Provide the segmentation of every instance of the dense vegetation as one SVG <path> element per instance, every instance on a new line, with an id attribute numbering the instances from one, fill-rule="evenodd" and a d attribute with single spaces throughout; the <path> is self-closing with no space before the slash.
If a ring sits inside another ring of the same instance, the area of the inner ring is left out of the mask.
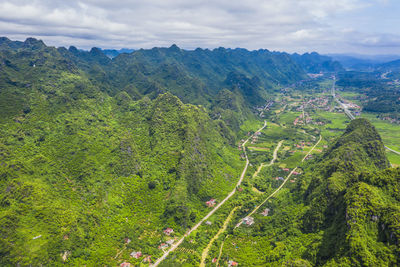
<path id="1" fill-rule="evenodd" d="M 299 64 L 290 55 L 266 50 L 250 51 L 243 49 L 183 50 L 174 45 L 169 48 L 156 48 L 125 53 L 94 48 L 89 51 L 49 47 L 32 37 L 23 42 L 14 42 L 1 37 L 0 45 L 0 266 L 68 265 L 73 266 L 118 265 L 127 257 L 138 265 L 142 260 L 129 257 L 130 252 L 139 251 L 156 259 L 164 252 L 157 247 L 171 238 L 180 237 L 210 210 L 204 203 L 212 198 L 220 201 L 234 188 L 245 163 L 237 146 L 240 140 L 262 125 L 260 115 L 272 122 L 267 135 L 260 134 L 258 141 L 266 146 L 247 151 L 252 164 L 249 169 L 254 172 L 258 164 L 269 161 L 277 142 L 281 140 L 292 145 L 301 139 L 313 143 L 320 130 L 311 127 L 298 129 L 292 125 L 293 117 L 279 118 L 287 104 L 271 101 L 282 87 L 305 80 L 307 71 L 336 70 L 336 63 L 315 55 Z M 375 128 L 366 120 L 354 120 L 322 155 L 302 166 L 303 173 L 299 182 L 291 184 L 271 207 L 271 216 L 259 218 L 254 228 L 233 230 L 229 227 L 230 238 L 240 243 L 244 250 L 234 252 L 243 265 L 369 265 L 399 265 L 399 170 L 389 168 L 380 137 Z M 253 206 L 251 186 L 260 191 L 273 190 L 279 183 L 277 179 L 271 183 L 260 176 L 250 183 L 249 172 L 238 197 L 223 206 L 216 218 L 222 220 L 232 207 L 246 203 L 234 219 Z M 209 230 L 199 233 L 182 245 L 187 249 L 203 249 L 219 222 Z M 290 151 L 278 152 L 283 164 L 292 168 L 303 155 L 296 151 L 294 159 L 285 157 Z M 284 175 L 283 169 L 275 165 L 263 171 L 269 175 Z M 305 92 L 313 92 L 314 84 L 303 81 Z M 199 263 L 196 256 L 186 256 L 187 264 Z M 169 237 L 162 232 L 168 226 L 175 232 Z M 180 265 L 170 257 L 166 264 Z M 264 104 L 279 105 L 272 110 Z"/>
<path id="2" fill-rule="evenodd" d="M 222 199 L 234 186 L 243 164 L 234 145 L 243 120 L 254 118 L 251 105 L 264 104 L 263 100 L 278 83 L 294 82 L 304 76 L 303 70 L 286 55 L 276 55 L 266 51 L 231 50 L 227 49 L 185 51 L 176 47 L 142 50 L 129 54 L 120 54 L 111 60 L 97 47 L 86 53 L 73 47 L 68 49 L 48 47 L 41 41 L 31 38 L 23 42 L 14 42 L 2 37 L 0 41 L 0 115 L 1 119 L 0 138 L 0 222 L 0 265 L 56 264 L 63 261 L 60 254 L 72 265 L 116 263 L 117 251 L 126 248 L 140 248 L 143 253 L 157 256 L 162 252 L 157 248 L 164 228 L 170 227 L 180 235 L 208 211 L 204 203 L 211 198 Z M 125 238 L 132 240 L 128 245 L 123 242 Z M 188 103 L 201 104 L 207 107 L 197 106 Z"/>
<path id="3" fill-rule="evenodd" d="M 332 58 L 328 56 L 319 55 L 318 53 L 314 52 L 310 53 L 306 53 L 301 55 L 296 53 L 292 55 L 293 60 L 294 60 L 304 69 L 309 73 L 332 72 L 332 73 L 344 70 L 342 66 L 338 61 L 332 60 Z"/>
<path id="4" fill-rule="evenodd" d="M 400 231 L 398 221 L 400 217 L 399 208 L 400 204 L 398 194 L 400 178 L 400 169 L 388 168 L 389 164 L 384 152 L 383 144 L 375 128 L 366 119 L 357 119 L 351 122 L 341 137 L 331 144 L 327 150 L 314 161 L 308 163 L 303 167 L 304 171 L 300 182 L 286 190 L 262 208 L 270 208 L 270 216 L 255 215 L 256 222 L 253 226 L 240 228 L 231 232 L 226 241 L 225 255 L 246 266 L 377 266 L 396 266 L 400 263 L 399 250 Z M 265 182 L 274 187 L 276 181 L 267 174 Z M 275 172 L 276 167 L 270 171 Z"/>
<path id="5" fill-rule="evenodd" d="M 399 86 L 394 84 L 387 79 L 381 79 L 382 72 L 366 72 L 348 71 L 340 74 L 338 83 L 336 84 L 348 91 L 354 91 L 365 96 L 362 100 L 363 102 L 363 110 L 370 112 L 381 113 L 396 113 L 400 112 L 400 90 Z"/>

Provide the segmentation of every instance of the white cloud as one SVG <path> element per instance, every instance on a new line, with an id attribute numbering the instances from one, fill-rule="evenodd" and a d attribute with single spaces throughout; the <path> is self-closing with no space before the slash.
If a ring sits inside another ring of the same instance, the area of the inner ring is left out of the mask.
<path id="1" fill-rule="evenodd" d="M 357 34 L 371 45 L 373 38 L 377 38 L 375 43 L 382 39 L 379 34 L 367 33 L 354 29 L 355 25 L 342 28 L 336 26 L 337 17 L 349 14 L 349 25 L 353 13 L 373 5 L 389 6 L 391 0 L 339 0 L 331 1 L 309 0 L 249 0 L 245 1 L 231 0 L 190 0 L 132 0 L 111 1 L 103 0 L 72 0 L 68 1 L 54 0 L 3 0 L 0 4 L 0 35 L 18 38 L 33 36 L 42 38 L 45 42 L 54 45 L 75 45 L 85 48 L 93 46 L 108 47 L 138 47 L 168 46 L 175 43 L 184 48 L 207 47 L 211 48 L 220 46 L 233 47 L 245 47 L 250 49 L 265 48 L 274 50 L 301 51 L 319 50 L 324 52 L 351 48 L 356 45 L 362 45 L 363 41 L 356 43 L 354 39 Z M 395 41 L 389 43 L 396 45 Z"/>

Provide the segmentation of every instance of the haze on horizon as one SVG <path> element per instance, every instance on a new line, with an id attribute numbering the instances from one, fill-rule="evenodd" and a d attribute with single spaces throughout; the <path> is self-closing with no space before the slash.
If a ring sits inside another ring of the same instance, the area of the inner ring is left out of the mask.
<path id="1" fill-rule="evenodd" d="M 105 48 L 149 48 L 157 46 L 169 46 L 174 43 L 183 49 L 227 47 L 242 47 L 250 50 L 262 48 L 290 52 L 350 53 L 367 54 L 400 54 L 400 32 L 398 26 L 400 22 L 400 1 L 392 0 L 339 0 L 331 1 L 309 0 L 251 0 L 245 1 L 219 0 L 211 1 L 161 0 L 135 1 L 123 0 L 117 1 L 101 0 L 71 1 L 53 0 L 0 0 L 0 36 L 5 36 L 13 40 L 23 40 L 28 37 L 42 39 L 47 45 L 66 46 L 73 45 L 86 50 L 94 46 Z"/>

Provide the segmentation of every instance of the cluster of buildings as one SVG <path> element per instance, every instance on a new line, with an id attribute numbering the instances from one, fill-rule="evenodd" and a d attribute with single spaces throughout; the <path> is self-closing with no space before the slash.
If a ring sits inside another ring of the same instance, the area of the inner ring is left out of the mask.
<path id="1" fill-rule="evenodd" d="M 384 116 L 386 117 L 382 117 L 379 119 L 387 121 L 394 124 L 400 124 L 400 118 L 393 118 L 389 116 Z"/>
<path id="2" fill-rule="evenodd" d="M 142 252 L 138 251 L 138 252 L 135 251 L 131 253 L 130 256 L 134 258 L 138 259 L 142 257 L 143 257 L 143 256 Z M 151 263 L 151 256 L 149 255 L 145 256 L 144 255 L 143 262 L 146 263 Z M 131 265 L 131 263 L 125 261 L 119 265 L 121 266 L 119 267 L 129 267 L 134 265 Z"/>
<path id="3" fill-rule="evenodd" d="M 361 110 L 361 107 L 358 105 L 354 103 L 342 99 L 343 105 L 348 109 L 357 110 Z"/>
<path id="4" fill-rule="evenodd" d="M 317 97 L 309 99 L 306 103 L 309 106 L 327 111 L 329 111 L 329 107 L 328 102 L 329 104 L 329 99 L 327 96 L 323 96 L 321 97 Z"/>
<path id="5" fill-rule="evenodd" d="M 259 115 L 261 118 L 265 117 L 264 115 L 264 111 L 269 111 L 271 107 L 274 103 L 274 101 L 270 100 L 263 106 L 255 107 L 255 113 Z"/>
<path id="6" fill-rule="evenodd" d="M 293 123 L 295 126 L 300 125 L 308 124 L 311 123 L 312 119 L 311 118 L 308 114 L 309 113 L 304 113 L 304 117 L 303 118 L 303 114 L 301 114 L 295 119 Z"/>
<path id="7" fill-rule="evenodd" d="M 323 76 L 324 75 L 321 71 L 320 73 L 307 73 L 307 74 L 310 78 L 315 79 Z"/>
<path id="8" fill-rule="evenodd" d="M 252 138 L 251 144 L 252 144 L 256 143 L 258 139 L 261 134 L 261 132 L 255 132 Z"/>
<path id="9" fill-rule="evenodd" d="M 352 102 L 341 97 L 339 97 L 340 99 L 340 103 L 341 101 L 344 107 L 353 111 L 361 112 L 359 111 L 361 111 L 361 107 L 358 105 Z"/>
<path id="10" fill-rule="evenodd" d="M 299 149 L 303 149 L 306 145 L 309 146 L 312 144 L 310 142 L 300 141 L 299 144 L 294 144 L 295 147 Z"/>

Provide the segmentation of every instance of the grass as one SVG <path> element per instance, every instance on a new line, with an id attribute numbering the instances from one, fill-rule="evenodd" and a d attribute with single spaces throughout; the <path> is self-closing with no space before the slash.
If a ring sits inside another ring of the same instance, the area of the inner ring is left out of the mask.
<path id="1" fill-rule="evenodd" d="M 395 150 L 400 151 L 400 125 L 396 124 L 392 124 L 389 122 L 378 119 L 375 114 L 369 113 L 364 113 L 363 112 L 362 117 L 366 118 L 371 121 L 372 124 L 376 127 L 382 138 L 385 145 Z"/>
<path id="2" fill-rule="evenodd" d="M 301 114 L 303 113 L 301 112 L 287 112 L 285 113 L 280 115 L 279 118 L 280 123 L 286 125 L 292 125 L 294 120 Z"/>

